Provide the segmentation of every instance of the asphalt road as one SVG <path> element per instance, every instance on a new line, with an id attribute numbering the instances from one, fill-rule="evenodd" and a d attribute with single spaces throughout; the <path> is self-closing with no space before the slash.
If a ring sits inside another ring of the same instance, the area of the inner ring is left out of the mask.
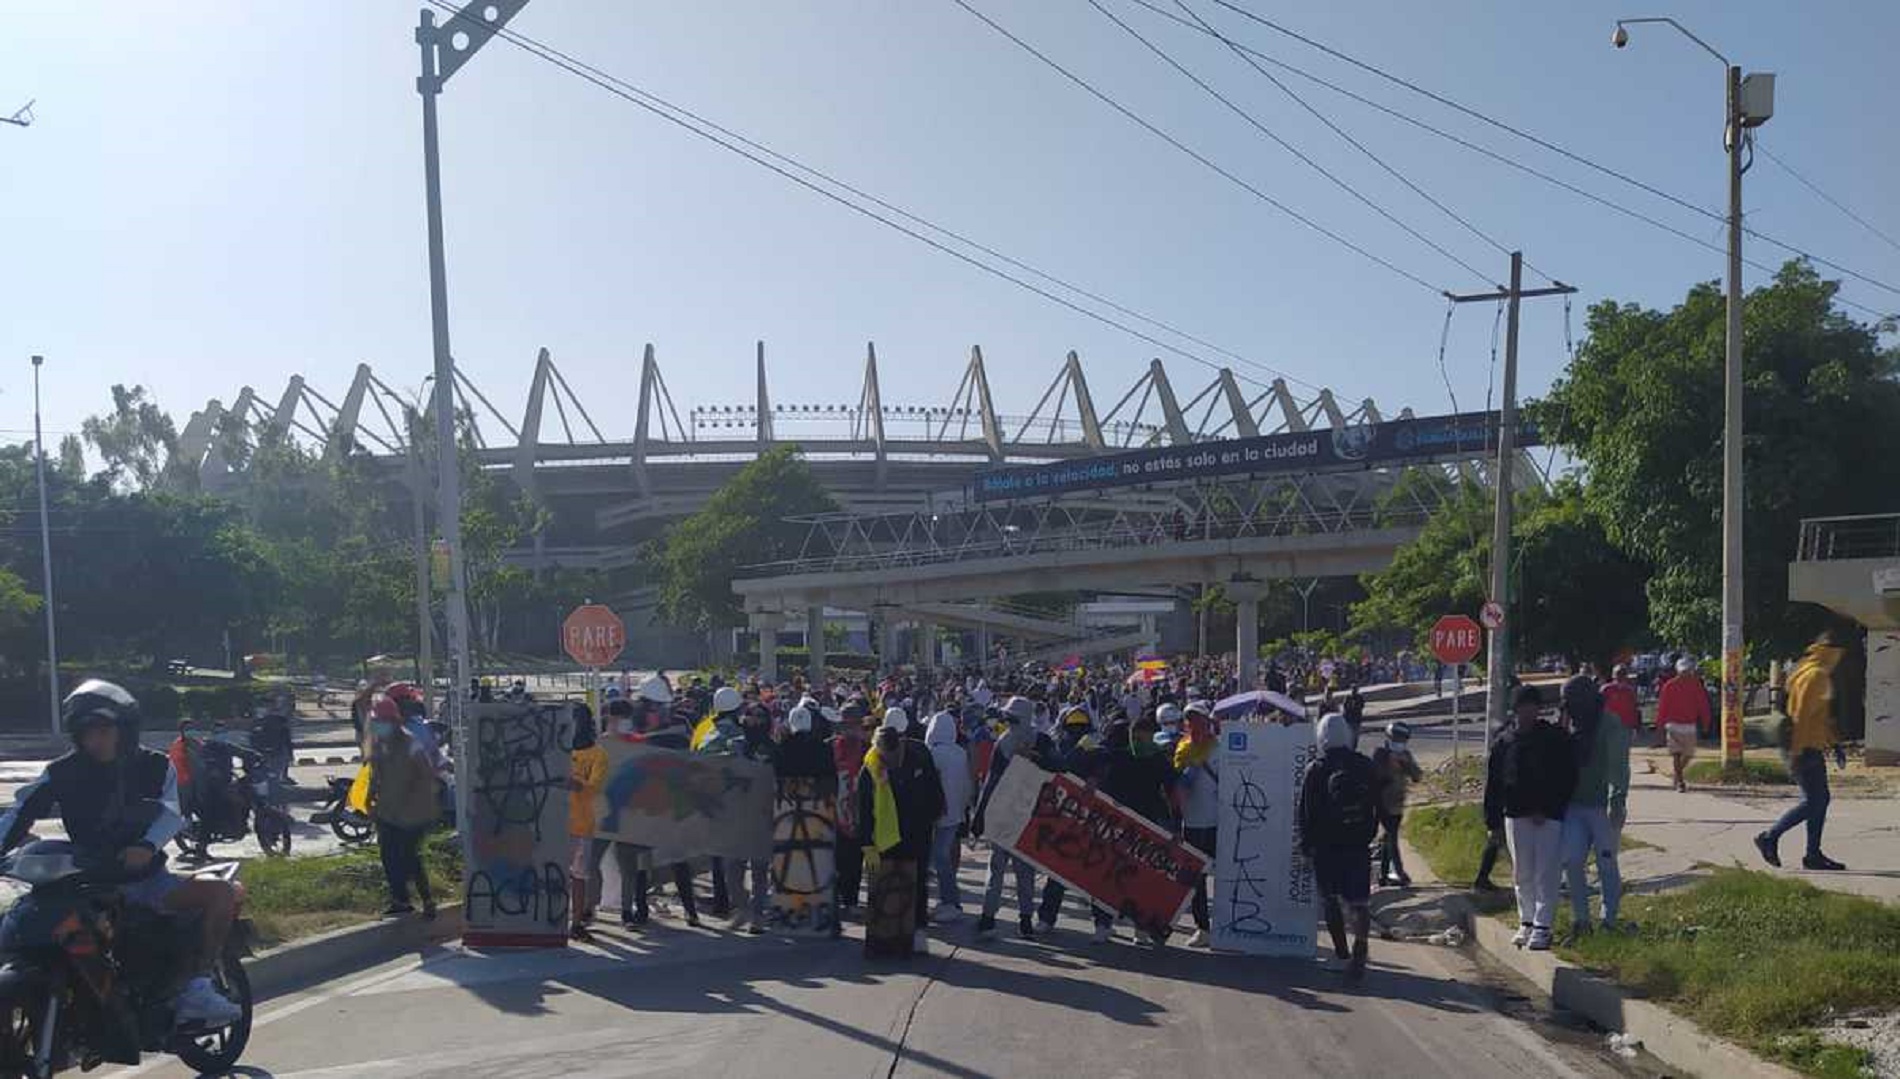
<path id="1" fill-rule="evenodd" d="M 868 964 L 853 933 L 840 942 L 755 938 L 664 921 L 640 935 L 606 928 L 595 945 L 555 952 L 474 954 L 453 946 L 394 961 L 365 974 L 271 1002 L 262 1009 L 239 1074 L 274 1079 L 693 1076 L 697 1079 L 783 1079 L 802 1076 L 1088 1077 L 1333 1075 L 1487 1077 L 1619 1075 L 1625 1072 L 1586 1035 L 1565 1036 L 1456 951 L 1427 945 L 1374 942 L 1373 969 L 1356 990 L 1315 962 L 1261 959 L 1088 943 L 1085 922 L 1070 914 L 1052 938 L 973 943 L 969 923 L 934 931 L 928 954 L 904 964 Z M 104 1074 L 172 1078 L 190 1074 L 167 1057 Z"/>

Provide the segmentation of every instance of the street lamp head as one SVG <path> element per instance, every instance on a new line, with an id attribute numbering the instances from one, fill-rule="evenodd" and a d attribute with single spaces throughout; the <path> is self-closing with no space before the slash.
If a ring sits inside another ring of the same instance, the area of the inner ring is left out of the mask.
<path id="1" fill-rule="evenodd" d="M 43 356 L 35 354 L 31 356 L 31 365 L 37 368 L 43 364 Z"/>
<path id="2" fill-rule="evenodd" d="M 1626 47 L 1629 41 L 1629 34 L 1626 28 L 1619 22 L 1614 31 L 1612 37 L 1612 42 L 1613 46 L 1619 49 Z"/>

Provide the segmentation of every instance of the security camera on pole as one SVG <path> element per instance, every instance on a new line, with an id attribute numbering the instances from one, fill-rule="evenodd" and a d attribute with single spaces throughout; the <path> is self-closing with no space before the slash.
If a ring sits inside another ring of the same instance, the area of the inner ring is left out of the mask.
<path id="1" fill-rule="evenodd" d="M 1728 237 L 1723 458 L 1722 659 L 1721 714 L 1722 747 L 1725 766 L 1740 766 L 1743 748 L 1742 684 L 1743 680 L 1743 441 L 1742 216 L 1741 182 L 1744 169 L 1742 149 L 1750 139 L 1749 130 L 1766 122 L 1773 114 L 1775 75 L 1764 72 L 1743 76 L 1742 69 L 1670 17 L 1618 19 L 1611 43 L 1619 49 L 1627 46 L 1630 36 L 1626 26 L 1649 23 L 1670 25 L 1723 64 L 1726 79 L 1725 142 L 1728 159 Z"/>

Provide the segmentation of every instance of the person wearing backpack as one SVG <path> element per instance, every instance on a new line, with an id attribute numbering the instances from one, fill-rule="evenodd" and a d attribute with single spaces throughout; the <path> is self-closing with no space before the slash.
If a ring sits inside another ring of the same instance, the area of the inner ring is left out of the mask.
<path id="1" fill-rule="evenodd" d="M 1497 739 L 1490 756 L 1485 794 L 1485 818 L 1505 821 L 1521 927 L 1513 937 L 1513 944 L 1542 952 L 1551 948 L 1551 927 L 1561 879 L 1563 821 L 1577 784 L 1579 767 L 1575 742 L 1563 728 L 1541 721 L 1541 700 L 1535 686 L 1523 685 L 1514 699 L 1514 727 Z"/>
<path id="2" fill-rule="evenodd" d="M 1302 852 L 1311 860 L 1327 926 L 1338 958 L 1348 961 L 1347 978 L 1354 982 L 1362 978 L 1366 967 L 1370 921 L 1371 860 L 1369 846 L 1377 831 L 1376 774 L 1371 760 L 1353 749 L 1353 731 L 1343 715 L 1335 713 L 1322 717 L 1315 733 L 1321 756 L 1310 764 L 1304 774 L 1298 806 L 1299 840 Z M 1344 905 L 1352 914 L 1353 943 L 1348 951 Z"/>

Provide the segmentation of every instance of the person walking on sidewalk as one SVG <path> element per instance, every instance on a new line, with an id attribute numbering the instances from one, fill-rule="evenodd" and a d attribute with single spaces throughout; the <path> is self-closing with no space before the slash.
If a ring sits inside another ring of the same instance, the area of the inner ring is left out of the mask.
<path id="1" fill-rule="evenodd" d="M 1298 838 L 1302 852 L 1311 860 L 1324 914 L 1337 958 L 1348 961 L 1347 977 L 1354 982 L 1362 978 L 1366 967 L 1370 921 L 1369 905 L 1371 868 L 1369 846 L 1377 830 L 1376 775 L 1371 761 L 1352 748 L 1353 733 L 1343 714 L 1324 715 L 1315 732 L 1321 756 L 1306 767 L 1297 808 Z M 1348 951 L 1345 908 L 1351 912 L 1353 940 Z"/>
<path id="2" fill-rule="evenodd" d="M 1613 669 L 1612 678 L 1601 687 L 1602 704 L 1604 712 L 1614 717 L 1630 732 L 1640 731 L 1641 725 L 1641 709 L 1637 687 L 1634 683 L 1628 665 L 1616 664 Z"/>
<path id="3" fill-rule="evenodd" d="M 1615 929 L 1622 891 L 1618 859 L 1621 832 L 1627 818 L 1627 799 L 1630 783 L 1630 733 L 1614 715 L 1602 714 L 1594 725 L 1581 722 L 1572 713 L 1579 766 L 1577 783 L 1562 821 L 1563 860 L 1567 871 L 1573 916 L 1573 932 L 1580 935 L 1590 932 L 1589 897 L 1585 868 L 1588 857 L 1594 852 L 1602 898 L 1602 924 L 1605 929 Z"/>
<path id="4" fill-rule="evenodd" d="M 1541 701 L 1535 686 L 1520 686 L 1514 701 L 1514 728 L 1498 740 L 1491 753 L 1485 805 L 1486 819 L 1503 818 L 1512 859 L 1520 926 L 1512 943 L 1535 950 L 1548 950 L 1551 945 L 1551 926 L 1561 877 L 1562 823 L 1577 782 L 1576 748 L 1570 736 L 1559 727 L 1543 722 L 1539 716 Z"/>
<path id="5" fill-rule="evenodd" d="M 1377 820 L 1382 833 L 1380 844 L 1378 881 L 1381 886 L 1409 888 L 1412 882 L 1403 865 L 1399 842 L 1400 832 L 1410 784 L 1422 781 L 1423 774 L 1409 747 L 1412 732 L 1409 725 L 1400 720 L 1388 724 L 1386 742 L 1373 753 L 1372 759 L 1377 781 Z"/>
<path id="6" fill-rule="evenodd" d="M 1778 844 L 1780 837 L 1798 824 L 1806 825 L 1806 850 L 1801 865 L 1809 871 L 1842 871 L 1847 867 L 1823 854 L 1821 843 L 1830 799 L 1826 757 L 1840 742 L 1835 710 L 1837 705 L 1834 677 L 1845 652 L 1831 630 L 1825 632 L 1810 645 L 1787 680 L 1786 750 L 1790 769 L 1800 792 L 1800 800 L 1771 827 L 1754 838 L 1757 848 L 1769 866 L 1780 867 Z"/>
<path id="7" fill-rule="evenodd" d="M 1676 676 L 1665 683 L 1660 691 L 1657 708 L 1657 725 L 1663 732 L 1673 765 L 1674 786 L 1679 793 L 1688 791 L 1684 770 L 1695 755 L 1699 736 L 1713 721 L 1708 695 L 1692 658 L 1685 656 L 1676 661 Z"/>

